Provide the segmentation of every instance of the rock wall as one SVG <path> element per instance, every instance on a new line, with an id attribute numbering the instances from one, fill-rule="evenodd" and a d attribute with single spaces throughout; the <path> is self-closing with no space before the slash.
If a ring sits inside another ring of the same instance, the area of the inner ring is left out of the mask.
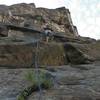
<path id="1" fill-rule="evenodd" d="M 67 36 L 72 36 L 70 37 L 74 36 L 73 37 L 77 36 L 76 33 L 78 33 L 76 28 L 75 30 L 73 23 L 72 22 L 71 15 L 69 9 L 67 9 L 64 7 L 59 8 L 55 9 L 38 8 L 36 8 L 34 3 L 29 4 L 21 3 L 22 4 L 17 4 L 9 6 L 7 6 L 3 5 L 2 8 L 4 8 L 2 12 L 2 9 L 0 9 L 1 11 L 0 16 L 0 20 L 1 22 L 5 22 L 15 24 L 17 25 L 29 27 L 38 29 L 39 30 L 43 31 L 44 26 L 48 24 L 49 26 L 50 27 L 51 27 L 54 32 L 59 32 L 65 34 Z"/>
<path id="2" fill-rule="evenodd" d="M 14 40 L 10 40 L 5 43 L 1 43 L 0 46 L 0 66 L 17 68 L 20 67 L 31 67 L 32 62 L 34 67 L 34 65 L 36 60 L 35 61 L 36 53 L 37 51 L 38 53 L 39 65 L 48 66 L 46 65 L 50 66 L 53 65 L 51 66 L 65 65 L 70 63 L 73 64 L 80 64 L 89 63 L 90 59 L 91 60 L 88 56 L 88 59 L 87 56 L 83 53 L 82 53 L 80 49 L 74 45 L 70 43 L 63 44 L 61 43 L 40 43 L 39 45 L 39 49 L 37 50 L 35 42 L 34 44 L 25 42 L 24 40 L 24 42 L 19 40 L 19 41 L 15 39 L 16 40 L 12 39 Z"/>
<path id="3" fill-rule="evenodd" d="M 25 28 L 25 27 L 32 28 L 42 31 L 43 31 L 44 26 L 48 24 L 52 29 L 56 33 L 62 35 L 59 37 L 54 36 L 54 41 L 51 41 L 48 43 L 42 41 L 42 42 L 40 45 L 39 53 L 40 65 L 62 65 L 71 63 L 72 64 L 79 64 L 88 63 L 91 61 L 96 60 L 100 60 L 99 51 L 100 53 L 100 43 L 95 40 L 90 38 L 80 37 L 78 34 L 77 27 L 74 26 L 72 21 L 71 19 L 71 15 L 69 11 L 69 10 L 64 7 L 59 8 L 55 9 L 37 8 L 36 8 L 34 4 L 25 4 L 21 3 L 23 4 L 18 4 L 10 6 L 5 6 L 3 5 L 4 10 L 4 14 L 0 13 L 2 17 L 3 15 L 7 17 L 7 19 L 6 19 L 3 17 L 4 22 L 12 24 L 15 28 L 11 30 L 7 31 L 8 37 L 6 41 L 5 38 L 0 38 L 0 64 L 3 66 L 7 65 L 18 66 L 30 66 L 33 61 L 34 63 L 33 56 L 33 51 L 36 52 L 36 50 L 33 45 L 34 45 L 33 41 L 35 41 L 35 38 L 39 37 L 39 34 L 32 32 L 25 32 Z M 3 30 L 6 30 L 4 26 L 0 26 L 1 29 L 0 32 L 0 34 L 5 35 L 5 32 L 1 30 Z M 21 26 L 24 30 L 23 32 L 20 31 L 16 26 L 16 25 Z M 23 37 L 24 37 L 24 42 L 22 38 L 22 40 L 19 40 Z M 34 36 L 32 35 L 35 34 Z M 23 27 L 24 25 L 24 29 Z M 17 37 L 18 35 L 18 39 Z"/>

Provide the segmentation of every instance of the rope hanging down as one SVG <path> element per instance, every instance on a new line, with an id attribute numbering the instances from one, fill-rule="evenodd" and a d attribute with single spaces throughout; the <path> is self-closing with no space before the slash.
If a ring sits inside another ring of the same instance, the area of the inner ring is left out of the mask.
<path id="1" fill-rule="evenodd" d="M 40 40 L 37 40 L 36 43 L 35 56 L 33 51 L 33 57 L 31 67 L 36 66 L 34 67 L 35 69 L 35 73 L 38 87 L 39 91 L 39 95 L 38 100 L 42 100 L 42 89 L 40 80 L 40 76 L 39 73 L 40 75 L 39 70 L 39 56 L 38 58 L 39 54 L 39 44 Z M 35 64 L 34 61 L 34 55 L 35 57 Z"/>
<path id="2" fill-rule="evenodd" d="M 38 56 L 39 50 L 39 41 L 37 41 L 36 45 L 35 58 L 35 70 L 36 74 L 35 72 L 36 76 L 36 79 L 38 83 L 39 92 L 39 96 L 38 100 L 42 100 L 42 90 L 40 81 L 39 68 L 39 56 L 38 58 L 39 54 Z"/>

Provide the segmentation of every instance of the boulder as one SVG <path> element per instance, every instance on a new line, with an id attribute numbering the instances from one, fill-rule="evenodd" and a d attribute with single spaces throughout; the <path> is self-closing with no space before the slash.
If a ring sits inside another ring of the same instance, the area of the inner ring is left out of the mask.
<path id="1" fill-rule="evenodd" d="M 91 61 L 93 60 L 89 58 L 86 54 L 82 52 L 77 48 L 73 45 L 71 44 L 66 43 L 64 46 L 65 51 L 66 53 L 66 57 L 69 63 L 70 62 L 72 64 L 85 64 L 90 62 Z"/>

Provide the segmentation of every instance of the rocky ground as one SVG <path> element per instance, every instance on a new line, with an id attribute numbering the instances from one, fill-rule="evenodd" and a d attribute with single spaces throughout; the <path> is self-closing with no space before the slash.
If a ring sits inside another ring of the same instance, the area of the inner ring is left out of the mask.
<path id="1" fill-rule="evenodd" d="M 58 66 L 54 67 L 53 65 L 51 68 L 51 66 L 46 69 L 41 69 L 44 70 L 45 70 L 54 76 L 54 87 L 48 90 L 43 90 L 42 93 L 41 100 L 100 100 L 100 62 L 97 62 L 93 64 L 83 65 L 74 65 Z M 26 87 L 29 85 L 25 78 L 25 73 L 30 70 L 33 70 L 31 69 L 9 69 L 1 68 L 0 71 L 0 100 L 16 100 L 17 97 L 20 92 L 21 91 Z M 35 92 L 27 99 L 29 100 L 38 100 L 39 92 Z"/>
<path id="2" fill-rule="evenodd" d="M 1 68 L 0 71 L 0 100 L 16 100 L 16 96 L 19 94 L 19 90 L 20 92 L 23 88 L 24 90 L 24 86 L 25 88 L 27 83 L 25 80 L 24 77 L 25 72 L 24 74 L 25 71 L 26 73 L 26 69 L 9 69 Z M 26 84 L 24 84 L 25 82 Z"/>

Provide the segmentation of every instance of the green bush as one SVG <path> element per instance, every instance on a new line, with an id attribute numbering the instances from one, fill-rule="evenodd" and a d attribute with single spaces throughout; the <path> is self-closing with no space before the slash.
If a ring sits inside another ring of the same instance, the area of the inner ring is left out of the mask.
<path id="1" fill-rule="evenodd" d="M 28 80 L 32 85 L 37 86 L 40 81 L 40 84 L 43 89 L 44 88 L 50 88 L 53 84 L 52 79 L 51 79 L 49 74 L 47 75 L 48 74 L 44 71 L 40 71 L 39 69 L 39 75 L 38 76 L 39 80 L 37 80 L 37 76 L 35 71 L 30 71 L 26 74 L 25 78 L 26 76 L 26 80 Z"/>
<path id="2" fill-rule="evenodd" d="M 41 22 L 45 22 L 44 18 L 42 18 L 44 17 L 40 15 L 36 15 L 35 14 L 34 19 Z"/>
<path id="3" fill-rule="evenodd" d="M 39 86 L 37 85 L 40 85 L 42 89 L 47 89 L 53 86 L 53 84 L 51 76 L 44 71 L 40 71 L 39 69 L 39 77 L 38 75 L 39 79 L 37 79 L 36 71 L 29 71 L 25 76 L 26 80 L 27 80 L 31 83 L 31 87 L 30 85 L 29 87 L 24 89 L 20 94 L 17 99 L 18 100 L 26 100 L 29 95 L 31 95 L 32 92 L 39 90 Z"/>
<path id="4" fill-rule="evenodd" d="M 21 96 L 18 96 L 17 100 L 25 100 L 24 96 L 23 95 L 19 95 Z"/>

